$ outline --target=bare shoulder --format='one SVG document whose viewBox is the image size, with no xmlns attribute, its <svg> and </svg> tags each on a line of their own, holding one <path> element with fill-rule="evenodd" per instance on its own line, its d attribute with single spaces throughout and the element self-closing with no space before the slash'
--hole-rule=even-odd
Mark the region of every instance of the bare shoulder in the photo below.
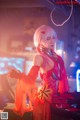
<svg viewBox="0 0 80 120">
<path fill-rule="evenodd" d="M 36 54 L 34 57 L 33 62 L 34 65 L 41 66 L 43 63 L 43 59 L 41 55 L 40 54 Z"/>
</svg>

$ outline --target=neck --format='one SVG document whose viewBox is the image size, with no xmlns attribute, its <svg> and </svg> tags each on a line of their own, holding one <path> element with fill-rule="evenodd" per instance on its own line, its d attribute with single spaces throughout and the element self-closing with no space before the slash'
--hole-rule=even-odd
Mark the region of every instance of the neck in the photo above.
<svg viewBox="0 0 80 120">
<path fill-rule="evenodd" d="M 51 49 L 43 47 L 40 47 L 39 49 L 38 47 L 38 51 L 41 53 L 47 54 L 48 56 L 53 57 L 54 51 Z"/>
</svg>

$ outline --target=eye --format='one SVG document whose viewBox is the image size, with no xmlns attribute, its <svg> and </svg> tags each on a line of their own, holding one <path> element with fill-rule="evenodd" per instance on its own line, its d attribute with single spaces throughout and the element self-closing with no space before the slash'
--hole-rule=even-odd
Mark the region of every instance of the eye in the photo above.
<svg viewBox="0 0 80 120">
<path fill-rule="evenodd" d="M 50 40 L 51 38 L 52 37 L 47 37 L 46 40 Z"/>
<path fill-rule="evenodd" d="M 52 39 L 56 39 L 53 35 Z"/>
</svg>

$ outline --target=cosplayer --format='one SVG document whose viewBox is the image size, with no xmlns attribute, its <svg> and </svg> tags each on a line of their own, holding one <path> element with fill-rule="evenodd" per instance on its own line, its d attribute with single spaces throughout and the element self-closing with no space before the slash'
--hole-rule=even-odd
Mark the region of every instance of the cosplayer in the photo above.
<svg viewBox="0 0 80 120">
<path fill-rule="evenodd" d="M 55 53 L 54 49 L 56 41 L 58 40 L 57 35 L 53 28 L 50 27 L 45 25 L 41 25 L 35 32 L 34 37 L 34 44 L 36 48 L 37 51 L 34 57 L 33 61 L 33 65 L 28 75 L 25 75 L 21 73 L 21 75 L 18 75 L 19 80 L 20 78 L 18 85 L 17 84 L 16 95 L 16 103 L 15 101 L 16 106 L 16 110 L 21 113 L 23 114 L 27 109 L 26 108 L 26 93 L 30 92 L 29 93 L 30 97 L 31 95 L 31 90 L 33 85 L 34 85 L 39 72 L 40 72 L 40 76 L 42 80 L 42 84 L 35 94 L 32 96 L 31 100 L 33 103 L 33 116 L 34 120 L 51 120 L 51 107 L 53 104 L 53 107 L 58 107 L 59 104 L 54 104 L 57 99 L 58 93 L 62 94 L 66 92 L 69 92 L 69 88 L 68 83 L 66 72 L 64 65 L 64 63 L 61 57 Z M 61 107 L 63 107 L 62 105 Z"/>
</svg>

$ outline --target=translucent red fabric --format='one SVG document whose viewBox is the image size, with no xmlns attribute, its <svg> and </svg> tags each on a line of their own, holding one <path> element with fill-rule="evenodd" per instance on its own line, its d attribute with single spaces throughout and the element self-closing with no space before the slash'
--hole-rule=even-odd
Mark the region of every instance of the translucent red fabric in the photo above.
<svg viewBox="0 0 80 120">
<path fill-rule="evenodd" d="M 62 94 L 66 92 L 69 92 L 69 87 L 66 73 L 64 65 L 64 63 L 61 57 L 56 55 L 56 58 L 52 57 L 51 59 L 53 60 L 54 64 L 53 68 L 50 70 L 42 74 L 41 73 L 41 77 L 43 81 L 42 87 L 38 90 L 37 95 L 35 97 L 34 101 L 33 112 L 34 120 L 51 120 L 51 106 L 56 107 L 60 107 L 58 108 L 62 107 L 60 108 L 68 107 L 68 105 L 66 101 L 65 97 L 63 97 L 59 95 L 58 96 L 58 91 L 61 95 Z M 46 60 L 45 58 L 42 59 L 45 59 L 44 61 L 46 62 Z M 57 83 L 58 81 L 58 85 Z"/>
<path fill-rule="evenodd" d="M 14 112 L 15 112 L 20 115 L 22 116 L 25 112 L 32 110 L 32 106 L 28 106 L 27 108 L 26 97 L 28 94 L 30 101 L 32 101 L 32 97 L 31 93 L 32 87 L 33 89 L 35 85 L 35 81 L 39 70 L 39 67 L 37 66 L 33 66 L 30 71 L 28 75 L 27 76 L 24 74 L 21 75 L 21 80 L 20 78 L 17 84 L 16 91 L 15 101 L 15 105 Z"/>
<path fill-rule="evenodd" d="M 62 59 L 59 55 L 58 57 L 58 59 L 60 66 L 60 76 L 59 85 L 58 92 L 62 93 L 67 92 L 69 92 L 69 86 L 66 72 L 63 60 Z"/>
<path fill-rule="evenodd" d="M 27 111 L 31 110 L 32 109 L 31 107 L 27 108 L 26 105 L 26 95 L 27 93 L 30 98 L 30 101 L 33 101 L 33 119 L 36 120 L 51 120 L 51 106 L 56 107 L 61 107 L 63 106 L 59 106 L 63 101 L 65 102 L 65 106 L 67 105 L 66 103 L 66 99 L 62 99 L 62 101 L 61 100 L 61 98 L 57 95 L 58 91 L 61 95 L 62 94 L 65 92 L 68 92 L 69 90 L 68 82 L 66 73 L 64 65 L 64 63 L 61 57 L 56 55 L 56 58 L 53 57 L 51 58 L 54 63 L 54 65 L 52 69 L 42 74 L 42 73 L 40 74 L 43 82 L 42 85 L 35 95 L 36 96 L 32 96 L 31 91 L 31 90 L 35 85 L 34 86 L 40 67 L 38 66 L 33 66 L 30 71 L 28 75 L 27 76 L 23 74 L 17 85 L 16 92 L 16 97 L 15 104 L 16 106 L 14 110 L 21 115 L 22 115 Z M 46 62 L 46 58 L 44 61 Z"/>
</svg>

